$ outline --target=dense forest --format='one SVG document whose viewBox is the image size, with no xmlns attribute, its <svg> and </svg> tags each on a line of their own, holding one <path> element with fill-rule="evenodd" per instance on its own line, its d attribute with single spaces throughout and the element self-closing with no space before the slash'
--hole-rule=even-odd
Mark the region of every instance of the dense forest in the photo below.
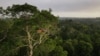
<svg viewBox="0 0 100 56">
<path fill-rule="evenodd" d="M 26 3 L 22 5 L 15 5 L 9 6 L 5 9 L 4 10 L 1 6 L 0 9 L 0 43 L 0 56 L 100 56 L 100 19 L 96 20 L 96 18 L 94 19 L 66 19 L 62 20 L 52 14 L 52 10 L 51 9 L 47 10 L 40 10 L 35 6 L 30 5 Z"/>
</svg>

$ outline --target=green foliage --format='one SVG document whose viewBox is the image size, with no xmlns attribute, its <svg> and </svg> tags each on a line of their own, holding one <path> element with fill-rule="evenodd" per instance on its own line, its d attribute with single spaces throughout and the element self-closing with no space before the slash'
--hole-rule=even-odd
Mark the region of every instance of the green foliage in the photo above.
<svg viewBox="0 0 100 56">
<path fill-rule="evenodd" d="M 93 48 L 92 44 L 89 43 L 84 41 L 79 41 L 77 48 L 77 52 L 79 53 L 76 54 L 80 53 L 79 56 L 83 55 L 84 56 L 90 56 L 91 52 L 92 52 Z"/>
<path fill-rule="evenodd" d="M 54 50 L 50 53 L 50 56 L 67 56 L 68 53 L 67 52 L 66 50 L 65 52 L 61 46 L 56 46 Z"/>
<path fill-rule="evenodd" d="M 46 40 L 45 42 L 35 49 L 36 50 L 34 54 L 36 56 L 40 56 L 38 55 L 45 56 L 49 56 L 49 53 L 53 51 L 55 49 L 56 45 L 56 44 L 55 40 L 51 39 Z"/>
<path fill-rule="evenodd" d="M 100 55 L 99 52 L 100 48 L 99 43 L 100 39 L 99 41 L 100 34 L 100 30 L 99 32 L 100 28 L 98 25 L 89 25 L 93 23 L 88 24 L 84 23 L 83 23 L 79 21 L 78 22 L 66 20 L 67 21 L 61 21 L 59 26 L 61 27 L 61 31 L 60 32 L 61 34 L 60 35 L 63 39 L 64 40 L 64 44 L 63 45 L 64 49 L 68 51 L 68 56 L 99 56 Z"/>
</svg>

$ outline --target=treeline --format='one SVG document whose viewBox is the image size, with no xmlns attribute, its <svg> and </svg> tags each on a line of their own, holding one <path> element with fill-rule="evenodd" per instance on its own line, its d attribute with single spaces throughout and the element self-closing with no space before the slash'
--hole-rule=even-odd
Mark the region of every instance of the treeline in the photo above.
<svg viewBox="0 0 100 56">
<path fill-rule="evenodd" d="M 100 26 L 92 24 L 85 24 L 78 22 L 77 22 L 70 20 L 58 20 L 58 17 L 56 17 L 50 12 L 52 11 L 51 9 L 47 10 L 41 10 L 37 9 L 37 7 L 30 5 L 26 3 L 22 5 L 16 5 L 10 6 L 6 9 L 5 10 L 1 7 L 0 11 L 2 16 L 0 20 L 0 56 L 100 56 Z M 7 16 L 9 17 L 4 17 Z M 3 16 L 3 20 L 2 18 Z"/>
<path fill-rule="evenodd" d="M 60 35 L 63 40 L 63 45 L 62 45 L 65 51 L 66 50 L 68 52 L 68 56 L 100 56 L 100 26 L 92 24 L 93 23 L 87 24 L 85 24 L 81 22 L 77 22 L 70 20 L 65 20 L 67 21 L 62 21 L 60 22 L 60 26 L 61 32 L 60 30 Z"/>
</svg>

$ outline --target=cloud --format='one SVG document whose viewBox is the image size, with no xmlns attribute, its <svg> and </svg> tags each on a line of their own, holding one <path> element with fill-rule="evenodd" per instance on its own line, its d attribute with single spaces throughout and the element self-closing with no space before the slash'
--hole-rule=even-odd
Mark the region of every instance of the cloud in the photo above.
<svg viewBox="0 0 100 56">
<path fill-rule="evenodd" d="M 43 0 L 45 1 L 41 0 L 43 1 L 39 0 L 35 0 L 35 3 L 39 8 L 44 9 L 52 8 L 54 11 L 77 11 L 84 10 L 88 8 L 92 8 L 95 7 L 100 6 L 100 0 Z M 39 1 L 40 1 L 40 2 L 39 3 Z M 32 3 L 32 2 L 31 1 L 31 3 Z"/>
<path fill-rule="evenodd" d="M 1 0 L 0 3 L 0 5 L 2 5 L 6 7 L 6 6 L 14 4 L 22 4 L 26 2 L 31 4 L 34 5 L 38 6 L 40 9 L 46 9 L 51 8 L 55 11 L 76 11 L 83 10 L 87 8 L 95 7 L 96 6 L 100 6 L 100 0 Z"/>
<path fill-rule="evenodd" d="M 60 15 L 60 12 L 63 16 L 63 14 L 66 15 L 68 15 L 65 13 L 69 13 L 70 15 L 73 14 L 73 15 L 76 14 L 78 15 L 79 13 L 83 15 L 93 13 L 94 16 L 94 14 L 96 14 L 95 15 L 99 13 L 100 12 L 98 8 L 100 8 L 100 0 L 1 0 L 0 3 L 0 5 L 6 7 L 13 4 L 22 4 L 27 2 L 28 3 L 32 5 L 35 5 L 36 6 L 40 9 L 47 9 L 51 8 L 52 9 L 54 14 L 56 14 Z M 83 13 L 84 12 L 86 13 Z M 94 13 L 93 12 L 96 12 Z"/>
</svg>

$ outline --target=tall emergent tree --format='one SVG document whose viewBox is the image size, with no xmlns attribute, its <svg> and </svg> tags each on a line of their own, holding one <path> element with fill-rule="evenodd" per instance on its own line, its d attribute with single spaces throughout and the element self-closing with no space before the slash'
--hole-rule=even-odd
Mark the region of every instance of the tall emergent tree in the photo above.
<svg viewBox="0 0 100 56">
<path fill-rule="evenodd" d="M 41 43 L 45 42 L 46 39 L 48 39 L 49 35 L 53 33 L 54 35 L 53 29 L 57 29 L 55 28 L 57 24 L 57 17 L 55 17 L 55 16 L 51 14 L 52 13 L 46 10 L 42 10 L 40 11 L 34 6 L 30 5 L 26 3 L 22 5 L 13 5 L 12 7 L 8 7 L 6 11 L 10 13 L 7 13 L 12 15 L 13 16 L 11 17 L 16 19 L 13 19 L 13 22 L 13 23 L 10 29 L 9 30 L 9 34 L 8 32 L 6 40 L 8 40 L 14 42 L 13 44 L 14 44 L 15 46 L 11 48 L 10 46 L 10 48 L 8 47 L 10 49 L 8 53 L 7 51 L 6 55 L 5 53 L 4 56 L 13 56 L 15 55 L 14 52 L 16 53 L 20 52 L 21 49 L 25 48 L 23 51 L 26 49 L 26 53 L 28 54 L 23 54 L 23 56 L 25 55 L 26 56 L 34 56 L 34 51 L 33 53 L 34 48 L 35 48 L 41 44 Z M 11 44 L 8 45 L 12 45 L 12 43 L 9 42 Z M 4 42 L 7 43 L 9 43 L 6 41 Z M 18 55 L 17 53 L 16 55 Z M 11 39 L 12 37 L 12 40 Z"/>
</svg>

